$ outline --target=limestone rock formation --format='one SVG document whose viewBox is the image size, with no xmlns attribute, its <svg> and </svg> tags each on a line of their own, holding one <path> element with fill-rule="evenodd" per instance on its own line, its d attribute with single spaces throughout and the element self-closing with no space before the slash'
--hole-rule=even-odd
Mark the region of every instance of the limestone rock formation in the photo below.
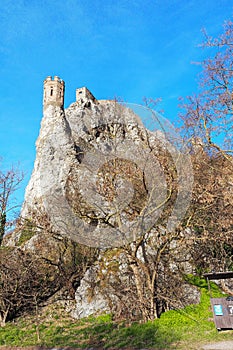
<svg viewBox="0 0 233 350">
<path fill-rule="evenodd" d="M 162 201 L 166 193 L 166 182 L 161 168 L 153 155 L 148 156 L 158 140 L 155 134 L 151 133 L 144 128 L 141 121 L 133 111 L 112 101 L 98 101 L 88 98 L 81 101 L 74 103 L 64 111 L 60 106 L 46 105 L 43 118 L 39 137 L 36 144 L 37 151 L 34 170 L 26 190 L 25 199 L 21 214 L 25 218 L 36 218 L 38 225 L 43 226 L 44 215 L 48 216 L 54 230 L 79 242 L 90 246 L 105 247 L 119 245 L 124 238 L 131 240 L 138 224 L 136 220 L 131 220 L 140 212 L 146 200 L 146 190 L 143 181 L 152 188 L 154 186 L 153 181 L 160 180 L 160 186 L 153 189 L 148 210 Z M 117 189 L 112 188 L 107 178 L 110 171 L 114 172 Z M 154 213 L 153 218 L 149 215 L 144 215 L 144 226 L 149 226 L 155 215 Z M 119 212 L 122 224 L 122 231 L 114 229 L 116 222 L 119 218 Z M 134 190 L 137 185 L 137 194 Z"/>
<path fill-rule="evenodd" d="M 74 318 L 79 318 L 87 317 L 91 315 L 100 314 L 111 312 L 111 309 L 109 305 L 108 300 L 101 290 L 95 286 L 99 280 L 97 268 L 96 266 L 93 266 L 87 270 L 79 286 L 76 291 L 75 298 L 76 304 L 71 313 Z"/>
<path fill-rule="evenodd" d="M 100 249 L 101 253 L 95 265 L 88 268 L 76 292 L 77 304 L 73 312 L 74 317 L 83 317 L 93 313 L 115 309 L 121 315 L 126 304 L 134 309 L 135 315 L 140 315 L 141 310 L 136 307 L 139 292 L 137 282 L 144 279 L 143 267 L 138 273 L 135 268 L 136 264 L 142 265 L 152 261 L 151 270 L 156 256 L 149 245 L 154 239 L 148 234 L 164 208 L 161 204 L 166 202 L 168 177 L 165 170 L 169 168 L 171 162 L 175 163 L 175 152 L 160 131 L 152 132 L 146 129 L 135 111 L 113 101 L 97 101 L 87 88 L 76 89 L 76 101 L 64 110 L 64 83 L 56 76 L 53 81 L 50 76 L 44 82 L 44 114 L 38 139 L 36 143 L 37 153 L 33 172 L 25 194 L 25 199 L 21 213 L 22 218 L 34 223 L 45 234 L 51 232 L 83 245 Z M 41 239 L 39 231 L 25 243 L 24 249 L 38 251 Z M 140 250 L 131 242 L 136 242 L 142 234 L 148 233 L 147 242 Z M 129 249 L 113 251 L 109 259 L 104 259 L 109 249 L 128 245 Z M 168 227 L 180 213 L 181 204 L 170 215 L 172 219 Z M 171 265 L 171 271 L 177 271 L 174 260 Z M 132 300 L 128 303 L 126 295 L 131 292 Z M 144 255 L 144 248 L 148 248 L 148 255 L 145 260 Z M 159 164 L 158 157 L 161 153 L 163 166 Z M 168 160 L 163 156 L 169 151 L 171 155 Z M 160 271 L 165 271 L 161 262 L 159 266 Z M 158 240 L 163 240 L 162 236 L 156 233 Z M 112 305 L 121 300 L 121 306 Z M 182 195 L 182 191 L 176 191 L 178 197 Z M 109 286 L 101 282 L 101 275 L 103 279 Z M 101 266 L 101 259 L 105 262 L 105 266 Z M 151 287 L 147 286 L 143 288 L 149 291 Z M 118 293 L 119 285 L 123 294 Z M 137 281 L 131 282 L 136 275 Z M 196 302 L 198 293 L 194 293 Z M 187 174 L 182 174 L 182 180 Z M 164 283 L 161 277 L 160 284 Z M 173 244 L 172 238 L 169 244 Z M 141 300 L 141 305 L 145 302 Z"/>
</svg>

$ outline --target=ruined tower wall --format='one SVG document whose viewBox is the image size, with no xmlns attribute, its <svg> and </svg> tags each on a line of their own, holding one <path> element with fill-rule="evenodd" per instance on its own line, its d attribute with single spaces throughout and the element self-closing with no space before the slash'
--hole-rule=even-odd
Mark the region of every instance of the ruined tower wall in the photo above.
<svg viewBox="0 0 233 350">
<path fill-rule="evenodd" d="M 96 98 L 94 96 L 86 87 L 84 87 L 76 89 L 76 102 L 80 103 L 81 102 L 82 102 L 88 99 L 94 101 L 92 102 L 97 102 Z"/>
<path fill-rule="evenodd" d="M 64 108 L 64 99 L 65 85 L 64 81 L 59 78 L 58 76 L 54 76 L 54 80 L 53 81 L 51 76 L 48 76 L 44 81 L 44 82 L 43 105 L 44 109 L 49 105 L 57 106 L 63 108 Z"/>
</svg>

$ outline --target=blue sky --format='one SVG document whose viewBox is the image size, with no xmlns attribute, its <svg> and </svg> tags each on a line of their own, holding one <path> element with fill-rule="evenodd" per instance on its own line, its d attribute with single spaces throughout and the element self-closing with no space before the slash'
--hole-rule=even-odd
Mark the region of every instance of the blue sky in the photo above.
<svg viewBox="0 0 233 350">
<path fill-rule="evenodd" d="M 230 0 L 107 0 L 79 0 L 0 0 L 0 71 L 1 75 L 0 94 L 0 153 L 5 167 L 19 163 L 26 176 L 22 189 L 18 195 L 20 201 L 31 173 L 35 157 L 35 142 L 38 135 L 42 116 L 42 90 L 44 78 L 49 75 L 58 75 L 66 82 L 65 107 L 75 101 L 75 89 L 86 85 L 98 99 L 120 97 L 126 102 L 141 103 L 144 96 L 163 99 L 164 116 L 174 123 L 177 119 L 178 97 L 189 95 L 197 90 L 197 75 L 201 67 L 191 64 L 202 60 L 206 53 L 197 45 L 202 42 L 203 36 L 201 30 L 204 26 L 211 35 L 216 36 L 221 32 L 224 20 L 232 19 L 233 5 Z"/>
</svg>

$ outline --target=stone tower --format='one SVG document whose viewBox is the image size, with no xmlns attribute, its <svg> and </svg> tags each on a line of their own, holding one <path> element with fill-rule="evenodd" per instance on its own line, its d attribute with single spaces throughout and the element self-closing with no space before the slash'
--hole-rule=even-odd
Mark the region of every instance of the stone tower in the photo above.
<svg viewBox="0 0 233 350">
<path fill-rule="evenodd" d="M 92 102 L 96 102 L 96 98 L 94 96 L 86 87 L 84 87 L 76 89 L 76 102 L 81 103 L 87 100 L 88 99 L 94 101 Z"/>
<path fill-rule="evenodd" d="M 54 76 L 54 80 L 53 81 L 51 76 L 48 76 L 44 81 L 44 82 L 43 105 L 44 109 L 49 105 L 57 106 L 61 108 L 64 108 L 64 97 L 65 85 L 64 81 L 59 78 L 58 76 Z"/>
</svg>

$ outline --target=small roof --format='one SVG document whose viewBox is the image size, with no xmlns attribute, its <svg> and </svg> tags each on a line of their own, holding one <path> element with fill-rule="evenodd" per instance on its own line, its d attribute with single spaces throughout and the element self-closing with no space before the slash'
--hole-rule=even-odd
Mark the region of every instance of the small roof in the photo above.
<svg viewBox="0 0 233 350">
<path fill-rule="evenodd" d="M 229 271 L 225 272 L 219 272 L 207 273 L 203 275 L 206 279 L 212 280 L 216 280 L 223 279 L 233 278 L 233 271 Z"/>
</svg>

